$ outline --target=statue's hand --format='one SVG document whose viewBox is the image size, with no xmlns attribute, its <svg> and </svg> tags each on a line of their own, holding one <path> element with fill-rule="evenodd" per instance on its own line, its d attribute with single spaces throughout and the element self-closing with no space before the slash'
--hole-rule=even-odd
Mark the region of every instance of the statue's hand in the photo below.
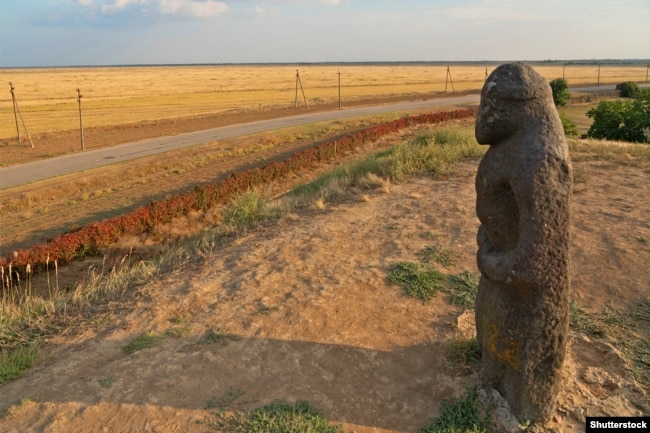
<svg viewBox="0 0 650 433">
<path fill-rule="evenodd" d="M 479 248 L 477 256 L 477 261 L 478 267 L 482 274 L 493 281 L 504 283 L 511 283 L 514 275 L 513 266 L 513 259 L 514 251 L 496 251 L 489 239 L 485 228 L 481 225 L 478 230 L 477 237 L 477 241 Z"/>
<path fill-rule="evenodd" d="M 508 284 L 513 282 L 514 273 L 512 265 L 512 254 L 511 250 L 506 252 L 495 252 L 478 255 L 478 264 L 479 268 L 484 275 L 490 279 L 497 282 Z"/>
</svg>

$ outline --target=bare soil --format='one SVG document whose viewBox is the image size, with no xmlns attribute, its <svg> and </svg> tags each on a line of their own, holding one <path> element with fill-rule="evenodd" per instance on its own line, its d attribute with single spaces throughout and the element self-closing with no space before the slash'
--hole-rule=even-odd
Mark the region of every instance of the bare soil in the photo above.
<svg viewBox="0 0 650 433">
<path fill-rule="evenodd" d="M 229 396 L 242 394 L 226 410 L 250 410 L 276 399 L 307 400 L 347 432 L 366 433 L 413 432 L 438 413 L 442 399 L 462 395 L 468 386 L 478 383 L 477 366 L 452 365 L 444 351 L 457 334 L 472 335 L 472 315 L 451 304 L 443 292 L 427 303 L 407 297 L 387 280 L 389 265 L 404 260 L 417 261 L 417 251 L 437 243 L 456 252 L 457 261 L 442 272 L 476 271 L 476 228 L 474 179 L 477 163 L 460 163 L 454 176 L 441 180 L 419 177 L 383 190 L 358 191 L 337 202 L 287 215 L 274 224 L 261 227 L 206 257 L 136 291 L 128 303 L 114 306 L 90 326 L 70 330 L 47 341 L 36 365 L 24 377 L 3 386 L 0 394 L 1 432 L 210 432 L 217 408 L 207 408 L 209 401 L 227 401 Z M 606 305 L 629 307 L 649 297 L 650 213 L 648 167 L 579 160 L 573 166 L 581 174 L 574 191 L 572 254 L 573 298 L 587 311 L 596 312 Z M 640 415 L 650 402 L 627 368 L 629 364 L 610 341 L 591 339 L 572 331 L 557 410 L 549 428 L 561 432 L 584 432 L 584 415 Z M 182 327 L 187 333 L 179 338 L 168 336 L 156 346 L 128 355 L 122 349 L 135 337 L 151 329 L 161 334 Z M 210 337 L 217 328 L 223 333 L 220 342 Z"/>
</svg>

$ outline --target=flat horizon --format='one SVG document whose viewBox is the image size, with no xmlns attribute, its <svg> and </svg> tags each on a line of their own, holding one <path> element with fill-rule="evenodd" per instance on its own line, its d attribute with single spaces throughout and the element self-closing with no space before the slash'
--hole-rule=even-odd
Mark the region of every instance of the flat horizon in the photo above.
<svg viewBox="0 0 650 433">
<path fill-rule="evenodd" d="M 141 63 L 119 64 L 86 64 L 52 65 L 16 66 L 0 66 L 0 70 L 7 69 L 47 69 L 121 67 L 190 67 L 213 66 L 303 66 L 315 65 L 324 66 L 350 65 L 354 66 L 393 65 L 433 65 L 437 66 L 446 65 L 490 65 L 517 62 L 521 62 L 533 64 L 561 64 L 577 66 L 582 65 L 588 66 L 603 65 L 645 65 L 650 66 L 650 58 L 628 59 L 608 59 L 554 59 L 536 60 L 524 59 L 496 60 L 429 60 L 397 61 L 316 61 L 310 62 L 306 61 L 286 62 L 212 62 L 190 63 Z"/>
</svg>

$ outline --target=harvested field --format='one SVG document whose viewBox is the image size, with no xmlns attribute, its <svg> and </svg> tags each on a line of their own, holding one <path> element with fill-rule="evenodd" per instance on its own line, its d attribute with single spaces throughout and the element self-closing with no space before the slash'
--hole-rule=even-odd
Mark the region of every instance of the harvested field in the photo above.
<svg viewBox="0 0 650 433">
<path fill-rule="evenodd" d="M 0 81 L 13 83 L 18 102 L 30 134 L 35 137 L 59 131 L 79 129 L 79 119 L 76 88 L 81 89 L 84 127 L 90 128 L 207 116 L 222 113 L 259 115 L 269 111 L 305 106 L 302 92 L 297 84 L 301 84 L 308 105 L 312 109 L 322 106 L 337 107 L 340 71 L 342 105 L 349 106 L 370 99 L 421 98 L 454 91 L 479 91 L 486 77 L 498 64 L 451 64 L 447 74 L 447 66 L 433 64 L 395 65 L 290 65 L 134 67 L 7 69 L 0 70 Z M 598 83 L 604 84 L 645 80 L 646 65 L 567 65 L 542 63 L 533 66 L 548 80 L 564 76 L 571 86 Z M 0 97 L 0 142 L 12 143 L 17 136 L 9 91 Z M 300 73 L 300 83 L 296 79 L 296 68 Z"/>
</svg>

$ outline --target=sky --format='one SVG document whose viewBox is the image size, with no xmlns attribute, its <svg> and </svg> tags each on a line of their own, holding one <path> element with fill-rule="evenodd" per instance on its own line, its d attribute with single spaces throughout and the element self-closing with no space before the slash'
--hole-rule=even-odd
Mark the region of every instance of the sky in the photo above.
<svg viewBox="0 0 650 433">
<path fill-rule="evenodd" d="M 155 64 L 427 61 L 473 61 L 623 59 L 650 59 L 650 0 L 300 0 L 0 0 L 0 67 Z"/>
</svg>

